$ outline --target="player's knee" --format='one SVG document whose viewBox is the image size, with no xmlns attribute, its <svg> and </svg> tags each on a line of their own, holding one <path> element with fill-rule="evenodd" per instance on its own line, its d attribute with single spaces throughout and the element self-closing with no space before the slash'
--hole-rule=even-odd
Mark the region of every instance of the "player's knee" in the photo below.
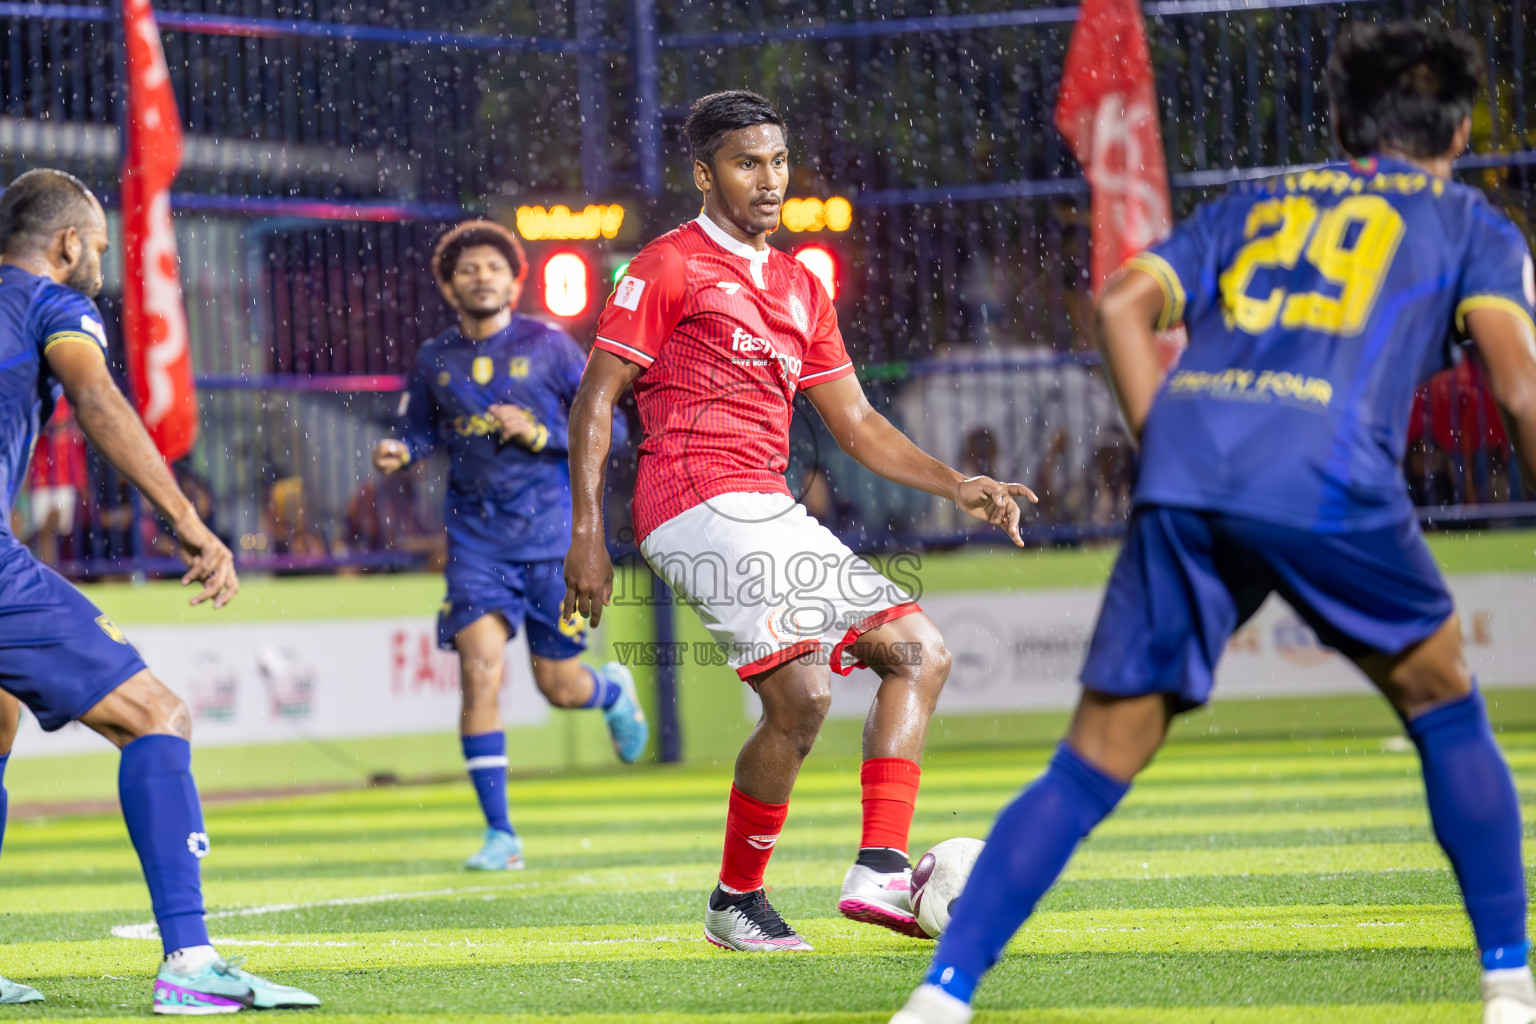
<svg viewBox="0 0 1536 1024">
<path fill-rule="evenodd" d="M 1472 690 L 1473 678 L 1463 656 L 1459 619 L 1453 615 L 1434 635 L 1397 659 L 1388 672 L 1384 689 L 1395 707 L 1409 718 L 1433 706 L 1464 697 Z"/>
<path fill-rule="evenodd" d="M 155 679 L 153 685 L 144 689 L 139 701 L 143 721 L 142 734 L 158 734 L 171 735 L 190 740 L 192 732 L 192 718 L 187 703 Z"/>
<path fill-rule="evenodd" d="M 948 676 L 952 667 L 953 655 L 941 637 L 936 634 L 925 639 L 918 652 L 917 667 L 923 675 L 936 679 L 941 684 Z"/>
<path fill-rule="evenodd" d="M 770 707 L 765 706 L 771 724 L 793 741 L 803 756 L 809 752 L 830 710 L 831 694 L 829 686 L 799 687 L 781 695 Z"/>
</svg>

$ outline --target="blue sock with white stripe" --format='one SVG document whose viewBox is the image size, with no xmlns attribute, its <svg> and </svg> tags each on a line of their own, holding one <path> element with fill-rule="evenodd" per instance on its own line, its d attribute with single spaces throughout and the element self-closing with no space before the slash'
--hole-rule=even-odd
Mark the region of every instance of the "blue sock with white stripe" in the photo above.
<svg viewBox="0 0 1536 1024">
<path fill-rule="evenodd" d="M 622 695 L 622 689 L 618 683 L 609 679 L 600 671 L 584 665 L 584 667 L 593 678 L 594 685 L 592 695 L 582 707 L 589 708 L 597 707 L 606 710 L 612 707 Z"/>
<path fill-rule="evenodd" d="M 4 773 L 10 754 L 0 755 L 0 848 L 3 848 L 5 825 L 8 812 L 8 794 L 3 784 Z"/>
<path fill-rule="evenodd" d="M 462 747 L 468 773 L 477 793 L 488 827 L 511 834 L 515 834 L 509 819 L 506 791 L 508 761 L 504 731 L 498 731 L 462 737 Z"/>
<path fill-rule="evenodd" d="M 210 851 L 198 796 L 190 769 L 191 749 L 187 740 L 173 735 L 153 734 L 142 736 L 126 745 L 120 753 L 119 791 L 123 817 L 142 866 L 166 955 L 187 947 L 209 945 L 200 884 L 200 861 Z"/>
<path fill-rule="evenodd" d="M 1522 857 L 1522 827 L 1519 800 L 1512 776 L 1494 737 L 1481 694 L 1475 688 L 1468 697 L 1427 711 L 1408 723 L 1407 730 L 1419 750 L 1429 810 L 1436 837 L 1450 860 L 1460 886 L 1485 969 L 1520 968 L 1527 964 L 1526 906 L 1527 896 Z"/>
</svg>

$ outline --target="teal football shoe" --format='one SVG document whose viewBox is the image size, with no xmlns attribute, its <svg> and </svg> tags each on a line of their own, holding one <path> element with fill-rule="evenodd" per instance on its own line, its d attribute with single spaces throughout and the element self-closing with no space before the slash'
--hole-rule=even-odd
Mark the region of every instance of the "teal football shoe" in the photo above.
<svg viewBox="0 0 1536 1024">
<path fill-rule="evenodd" d="M 620 698 L 603 713 L 616 752 L 623 763 L 635 763 L 644 752 L 649 739 L 649 730 L 644 711 L 639 707 L 632 675 L 628 668 L 619 662 L 608 662 L 599 670 L 604 679 L 617 684 L 621 691 Z"/>
<path fill-rule="evenodd" d="M 31 987 L 10 981 L 4 977 L 0 977 L 0 1005 L 20 1004 L 41 1001 L 45 999 L 42 993 Z"/>
<path fill-rule="evenodd" d="M 522 870 L 525 866 L 522 851 L 523 845 L 520 837 L 490 827 L 485 834 L 485 840 L 482 849 L 465 862 L 465 869 L 480 871 L 505 871 Z"/>
<path fill-rule="evenodd" d="M 180 974 L 163 965 L 156 979 L 153 1000 L 153 1013 L 164 1015 L 200 1015 L 238 1012 L 243 1009 L 282 1009 L 320 1006 L 320 1000 L 312 994 L 296 988 L 276 984 L 242 970 L 243 956 L 226 960 L 216 959 L 199 971 L 189 974 Z"/>
</svg>

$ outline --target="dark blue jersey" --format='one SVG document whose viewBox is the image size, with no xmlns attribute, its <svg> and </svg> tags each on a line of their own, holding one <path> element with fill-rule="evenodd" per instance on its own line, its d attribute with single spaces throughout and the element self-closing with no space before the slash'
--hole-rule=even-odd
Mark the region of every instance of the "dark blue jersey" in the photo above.
<svg viewBox="0 0 1536 1024">
<path fill-rule="evenodd" d="M 0 517 L 0 535 L 9 534 L 9 513 L 24 482 L 26 468 L 42 422 L 46 422 L 61 391 L 61 385 L 53 378 L 43 357 L 48 350 L 62 344 L 84 343 L 105 356 L 107 345 L 100 312 L 92 300 L 80 292 L 35 275 L 13 265 L 0 265 L 0 496 L 4 502 L 4 515 Z"/>
<path fill-rule="evenodd" d="M 1536 292 L 1528 246 L 1520 233 L 1477 189 L 1438 179 L 1405 162 L 1377 159 L 1285 174 L 1203 204 L 1165 240 L 1129 262 L 1157 279 L 1165 291 L 1164 326 L 1185 321 L 1189 346 L 1162 386 L 1145 425 L 1135 503 L 1221 511 L 1319 533 L 1385 528 L 1414 514 L 1400 471 L 1413 392 L 1428 377 L 1449 363 L 1467 311 L 1492 306 L 1530 319 Z"/>
<path fill-rule="evenodd" d="M 482 554 L 505 561 L 528 562 L 563 558 L 570 544 L 571 516 L 568 440 L 569 411 L 587 356 L 564 331 L 534 319 L 515 314 L 508 328 L 482 341 L 467 340 L 456 328 L 445 332 L 420 348 L 402 404 L 403 438 L 415 459 L 442 444 L 451 458 L 445 516 L 451 544 L 458 554 Z M 532 445 L 500 440 L 498 423 L 488 410 L 494 404 L 513 404 L 528 410 L 541 427 Z M 625 428 L 622 416 L 614 416 L 614 449 L 624 442 Z"/>
</svg>

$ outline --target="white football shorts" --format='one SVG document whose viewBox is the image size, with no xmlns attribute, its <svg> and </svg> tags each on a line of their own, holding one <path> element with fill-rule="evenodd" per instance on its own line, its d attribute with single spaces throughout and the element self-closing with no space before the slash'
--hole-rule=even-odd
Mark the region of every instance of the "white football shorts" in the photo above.
<svg viewBox="0 0 1536 1024">
<path fill-rule="evenodd" d="M 692 606 L 723 652 L 727 662 L 745 681 L 806 653 L 822 651 L 835 671 L 845 675 L 860 666 L 847 650 L 863 632 L 920 609 L 908 591 L 887 579 L 851 550 L 787 494 L 734 492 L 715 496 L 661 524 L 643 539 L 640 551 L 651 567 L 684 602 Z"/>
</svg>

